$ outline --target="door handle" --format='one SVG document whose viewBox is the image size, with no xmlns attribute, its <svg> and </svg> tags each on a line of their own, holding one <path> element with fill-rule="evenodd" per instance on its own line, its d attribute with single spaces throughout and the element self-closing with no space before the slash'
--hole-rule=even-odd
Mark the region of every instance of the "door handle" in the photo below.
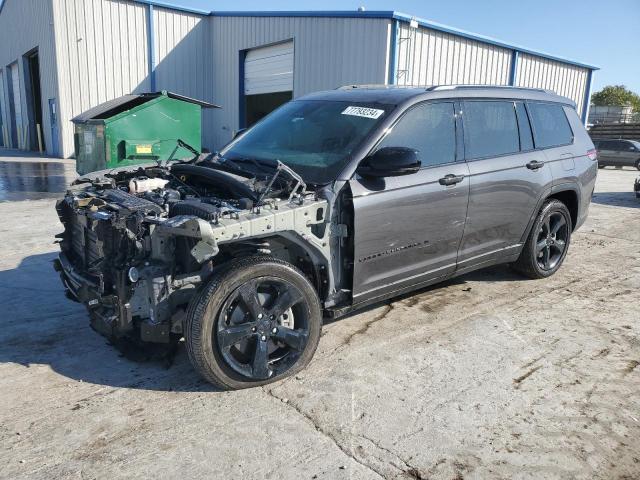
<svg viewBox="0 0 640 480">
<path fill-rule="evenodd" d="M 526 164 L 526 167 L 531 170 L 537 170 L 544 166 L 544 162 L 536 161 L 538 160 L 533 160 Z"/>
<path fill-rule="evenodd" d="M 449 186 L 454 185 L 460 182 L 464 179 L 464 175 L 458 175 L 448 174 L 443 177 L 439 179 L 439 184 L 445 186 Z"/>
</svg>

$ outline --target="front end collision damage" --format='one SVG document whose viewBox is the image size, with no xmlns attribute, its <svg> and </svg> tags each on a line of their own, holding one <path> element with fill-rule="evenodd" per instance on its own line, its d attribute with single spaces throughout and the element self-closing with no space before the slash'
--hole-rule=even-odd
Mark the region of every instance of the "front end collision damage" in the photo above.
<svg viewBox="0 0 640 480">
<path fill-rule="evenodd" d="M 234 257 L 259 253 L 268 253 L 296 264 L 313 280 L 320 292 L 330 292 L 335 282 L 330 260 L 331 227 L 327 225 L 329 202 L 305 191 L 294 195 L 277 189 L 267 198 L 250 200 L 234 198 L 220 198 L 222 191 L 208 181 L 204 187 L 187 174 L 175 179 L 169 167 L 138 170 L 86 179 L 72 186 L 56 208 L 66 231 L 59 235 L 61 252 L 54 266 L 61 276 L 69 297 L 84 304 L 89 311 L 92 328 L 112 339 L 128 337 L 145 342 L 165 343 L 182 335 L 182 324 L 189 301 L 226 261 Z M 150 178 L 155 189 L 140 193 L 140 185 Z M 167 178 L 166 186 L 158 188 L 160 178 Z M 184 215 L 185 210 L 195 215 Z"/>
</svg>

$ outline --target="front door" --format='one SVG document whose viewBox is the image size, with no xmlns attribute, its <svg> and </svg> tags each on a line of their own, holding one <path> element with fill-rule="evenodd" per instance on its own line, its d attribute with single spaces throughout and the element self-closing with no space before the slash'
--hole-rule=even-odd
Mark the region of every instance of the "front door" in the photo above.
<svg viewBox="0 0 640 480">
<path fill-rule="evenodd" d="M 397 122 L 376 148 L 387 147 L 408 147 L 418 150 L 422 166 L 420 171 L 411 175 L 373 179 L 360 177 L 357 173 L 350 182 L 354 202 L 354 268 L 353 295 L 355 303 L 451 274 L 455 270 L 457 253 L 463 232 L 466 218 L 469 186 L 467 165 L 463 161 L 456 137 L 456 119 L 454 103 L 450 102 L 421 103 L 409 109 Z"/>
</svg>

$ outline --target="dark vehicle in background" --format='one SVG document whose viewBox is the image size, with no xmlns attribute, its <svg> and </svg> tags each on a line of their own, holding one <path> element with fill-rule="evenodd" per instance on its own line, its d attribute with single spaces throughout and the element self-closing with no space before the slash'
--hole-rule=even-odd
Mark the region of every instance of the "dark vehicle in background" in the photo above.
<svg viewBox="0 0 640 480">
<path fill-rule="evenodd" d="M 640 199 L 640 177 L 637 177 L 634 183 L 634 190 L 636 198 Z"/>
<path fill-rule="evenodd" d="M 87 305 L 92 327 L 117 342 L 172 344 L 184 336 L 190 361 L 205 379 L 228 390 L 263 385 L 295 373 L 309 363 L 318 345 L 323 317 L 338 317 L 356 309 L 490 265 L 508 263 L 528 278 L 542 279 L 555 274 L 565 259 L 573 231 L 585 222 L 597 174 L 596 151 L 570 100 L 545 90 L 502 87 L 451 86 L 426 88 L 352 87 L 312 94 L 283 105 L 234 140 L 212 158 L 100 172 L 78 179 L 56 207 L 65 229 L 60 238 L 62 251 L 56 265 L 70 296 Z"/>
<path fill-rule="evenodd" d="M 622 167 L 627 166 L 634 167 L 640 171 L 640 142 L 632 140 L 618 139 L 619 140 L 607 139 L 594 139 L 593 142 L 597 150 L 598 160 L 598 164 L 600 168 L 607 166 Z"/>
</svg>

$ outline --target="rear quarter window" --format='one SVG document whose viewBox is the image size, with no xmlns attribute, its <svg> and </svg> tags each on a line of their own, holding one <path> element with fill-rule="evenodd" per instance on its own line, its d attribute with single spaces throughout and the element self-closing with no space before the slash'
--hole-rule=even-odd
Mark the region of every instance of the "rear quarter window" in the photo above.
<svg viewBox="0 0 640 480">
<path fill-rule="evenodd" d="M 527 104 L 533 129 L 534 139 L 536 148 L 546 148 L 565 145 L 573 143 L 574 136 L 563 108 L 561 104 L 539 103 L 532 103 Z"/>
</svg>

